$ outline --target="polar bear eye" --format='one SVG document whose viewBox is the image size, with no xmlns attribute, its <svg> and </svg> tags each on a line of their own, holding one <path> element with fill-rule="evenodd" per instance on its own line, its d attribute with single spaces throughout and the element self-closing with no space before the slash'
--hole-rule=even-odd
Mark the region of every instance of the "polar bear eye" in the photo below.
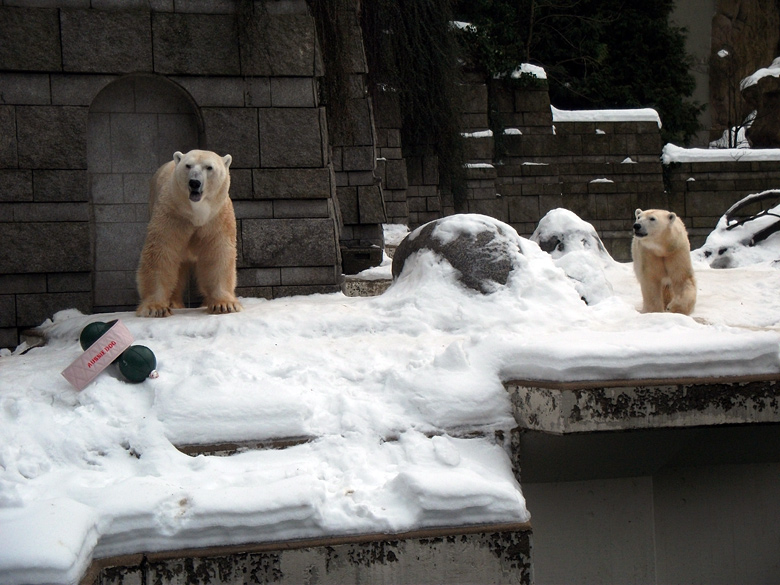
<svg viewBox="0 0 780 585">
<path fill-rule="evenodd" d="M 656 219 L 655 217 L 651 217 L 650 220 L 651 221 L 653 222 L 657 220 Z"/>
<path fill-rule="evenodd" d="M 191 164 L 187 164 L 184 166 L 188 169 L 191 169 L 192 167 L 192 165 Z"/>
<path fill-rule="evenodd" d="M 207 166 L 206 169 L 208 171 L 212 171 L 213 169 L 213 167 L 211 166 Z"/>
</svg>

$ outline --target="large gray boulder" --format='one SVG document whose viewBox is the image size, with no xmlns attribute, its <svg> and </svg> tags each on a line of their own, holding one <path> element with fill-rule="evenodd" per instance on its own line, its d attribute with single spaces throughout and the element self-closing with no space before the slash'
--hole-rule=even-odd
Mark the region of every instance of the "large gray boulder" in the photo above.
<svg viewBox="0 0 780 585">
<path fill-rule="evenodd" d="M 522 252 L 520 238 L 512 227 L 490 217 L 476 214 L 460 214 L 442 218 L 428 223 L 411 232 L 399 245 L 393 257 L 392 272 L 394 278 L 398 278 L 402 273 L 410 256 L 422 250 L 430 250 L 445 260 L 459 272 L 458 277 L 461 283 L 467 287 L 484 294 L 494 293 L 499 285 L 506 285 L 510 274 L 516 267 L 516 259 Z"/>
</svg>

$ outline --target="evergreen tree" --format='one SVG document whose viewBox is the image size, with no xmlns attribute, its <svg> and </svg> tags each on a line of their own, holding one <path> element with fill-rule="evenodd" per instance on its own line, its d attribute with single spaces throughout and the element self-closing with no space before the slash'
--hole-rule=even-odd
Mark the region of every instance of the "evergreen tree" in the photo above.
<svg viewBox="0 0 780 585">
<path fill-rule="evenodd" d="M 475 25 L 476 33 L 463 36 L 474 58 L 491 76 L 507 74 L 523 62 L 537 63 L 547 71 L 552 104 L 563 109 L 585 109 L 639 107 L 654 107 L 659 113 L 663 124 L 662 137 L 665 141 L 686 144 L 699 127 L 697 117 L 704 107 L 688 100 L 695 88 L 695 81 L 689 70 L 691 60 L 685 51 L 685 30 L 669 24 L 669 16 L 674 6 L 674 0 L 658 0 L 642 3 L 628 3 L 621 0 L 459 0 L 456 9 L 458 17 Z"/>
</svg>

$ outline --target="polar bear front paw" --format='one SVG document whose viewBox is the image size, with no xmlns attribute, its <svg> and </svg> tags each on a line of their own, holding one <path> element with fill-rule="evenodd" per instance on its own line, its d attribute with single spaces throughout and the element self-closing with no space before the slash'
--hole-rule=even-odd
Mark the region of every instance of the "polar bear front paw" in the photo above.
<svg viewBox="0 0 780 585">
<path fill-rule="evenodd" d="M 214 314 L 223 314 L 239 312 L 243 309 L 242 305 L 236 300 L 223 300 L 221 301 L 216 301 L 208 303 L 207 306 L 209 313 Z"/>
<path fill-rule="evenodd" d="M 167 305 L 156 303 L 143 303 L 136 309 L 136 315 L 140 317 L 167 317 L 172 315 L 172 313 L 169 305 Z"/>
</svg>

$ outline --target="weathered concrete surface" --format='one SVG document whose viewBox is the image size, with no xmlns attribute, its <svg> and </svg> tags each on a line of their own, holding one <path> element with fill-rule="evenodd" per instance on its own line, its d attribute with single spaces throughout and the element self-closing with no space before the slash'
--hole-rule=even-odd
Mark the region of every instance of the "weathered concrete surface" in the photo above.
<svg viewBox="0 0 780 585">
<path fill-rule="evenodd" d="M 780 375 L 733 378 L 613 381 L 581 383 L 562 383 L 511 381 L 504 384 L 510 393 L 518 426 L 527 429 L 559 434 L 582 432 L 655 428 L 669 428 L 731 424 L 780 422 Z"/>
<path fill-rule="evenodd" d="M 379 279 L 369 280 L 358 278 L 354 276 L 346 276 L 342 286 L 342 291 L 346 296 L 355 297 L 364 297 L 381 295 L 391 284 L 393 280 L 387 279 Z"/>
<path fill-rule="evenodd" d="M 125 585 L 147 583 L 162 585 L 184 584 L 237 585 L 258 583 L 299 584 L 305 583 L 334 584 L 414 583 L 419 585 L 448 583 L 513 584 L 531 584 L 531 533 L 529 524 L 465 527 L 392 535 L 372 535 L 314 540 L 133 555 L 96 561 L 81 585 Z"/>
<path fill-rule="evenodd" d="M 536 584 L 581 583 L 612 585 L 627 583 L 687 583 L 705 585 L 740 583 L 780 584 L 778 505 L 776 495 L 780 486 L 780 375 L 735 379 L 642 380 L 566 383 L 513 381 L 505 384 L 512 398 L 518 425 L 512 435 L 513 457 L 534 526 L 534 577 Z"/>
</svg>

